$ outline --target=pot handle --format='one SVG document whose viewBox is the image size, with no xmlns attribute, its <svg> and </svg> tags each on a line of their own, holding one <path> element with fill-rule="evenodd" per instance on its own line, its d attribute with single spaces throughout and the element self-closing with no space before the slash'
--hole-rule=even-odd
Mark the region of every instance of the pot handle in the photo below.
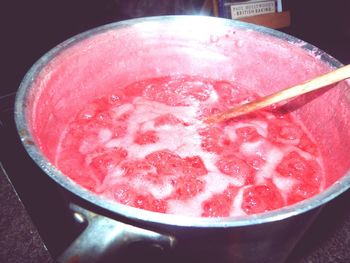
<svg viewBox="0 0 350 263">
<path fill-rule="evenodd" d="M 74 216 L 77 221 L 81 223 L 87 223 L 87 226 L 81 234 L 76 239 L 60 256 L 57 260 L 57 262 L 64 263 L 84 263 L 109 262 L 113 259 L 117 259 L 119 252 L 129 244 L 137 242 L 146 242 L 158 249 L 164 251 L 174 248 L 176 238 L 148 230 L 132 226 L 94 213 L 74 204 L 70 204 L 70 207 L 73 211 Z"/>
</svg>

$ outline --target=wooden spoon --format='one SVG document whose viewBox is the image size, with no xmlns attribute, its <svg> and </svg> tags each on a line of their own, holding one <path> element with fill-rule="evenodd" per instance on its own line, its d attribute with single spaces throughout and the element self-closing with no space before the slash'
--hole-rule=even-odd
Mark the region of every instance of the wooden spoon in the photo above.
<svg viewBox="0 0 350 263">
<path fill-rule="evenodd" d="M 350 78 L 350 65 L 347 65 L 330 72 L 307 81 L 301 84 L 291 87 L 282 90 L 267 96 L 263 97 L 251 102 L 237 106 L 224 112 L 220 113 L 210 116 L 203 121 L 209 123 L 215 123 L 228 120 L 228 119 L 240 116 L 266 107 L 279 102 L 319 89 L 335 83 L 345 79 Z"/>
</svg>

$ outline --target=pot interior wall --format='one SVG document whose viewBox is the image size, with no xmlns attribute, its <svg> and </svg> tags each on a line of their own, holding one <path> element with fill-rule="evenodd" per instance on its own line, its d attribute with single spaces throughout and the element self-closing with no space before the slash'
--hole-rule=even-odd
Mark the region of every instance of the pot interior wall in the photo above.
<svg viewBox="0 0 350 263">
<path fill-rule="evenodd" d="M 79 36 L 76 43 L 71 43 L 57 53 L 53 57 L 35 77 L 28 97 L 27 108 L 30 127 L 45 156 L 54 164 L 58 142 L 64 130 L 65 126 L 80 109 L 89 102 L 105 94 L 116 92 L 121 87 L 138 80 L 154 77 L 177 74 L 195 75 L 231 81 L 242 87 L 257 91 L 261 96 L 303 81 L 330 70 L 330 66 L 320 60 L 312 52 L 306 51 L 298 45 L 254 31 L 244 28 L 228 26 L 219 23 L 191 25 L 171 22 L 157 23 L 151 21 L 140 24 L 115 28 L 108 28 L 86 38 L 86 35 Z M 343 83 L 334 88 L 308 95 L 289 103 L 288 107 L 294 110 L 319 144 L 324 158 L 328 179 L 327 185 L 331 184 L 343 175 L 350 168 L 350 158 L 346 158 L 350 141 L 350 114 L 349 105 L 350 101 L 349 84 Z"/>
</svg>

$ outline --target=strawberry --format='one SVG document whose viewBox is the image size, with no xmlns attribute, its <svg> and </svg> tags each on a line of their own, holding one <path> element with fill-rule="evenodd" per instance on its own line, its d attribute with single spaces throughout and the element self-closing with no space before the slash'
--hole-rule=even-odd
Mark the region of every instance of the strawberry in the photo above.
<svg viewBox="0 0 350 263">
<path fill-rule="evenodd" d="M 152 144 L 156 143 L 159 139 L 159 138 L 157 135 L 156 131 L 149 130 L 149 131 L 142 132 L 138 132 L 135 136 L 134 142 L 141 145 Z"/>
<path fill-rule="evenodd" d="M 260 213 L 276 209 L 284 206 L 284 202 L 282 197 L 280 193 L 276 187 L 271 183 L 264 185 L 256 185 L 247 187 L 244 191 L 243 196 L 243 201 L 241 206 L 244 212 L 248 214 L 253 214 Z"/>
<path fill-rule="evenodd" d="M 203 213 L 202 211 L 202 216 L 205 217 L 226 217 L 230 215 L 231 207 L 232 209 L 232 204 L 238 190 L 238 188 L 234 186 L 231 185 L 226 188 L 224 192 L 215 194 L 211 197 L 205 201 L 203 202 L 202 207 Z"/>
<path fill-rule="evenodd" d="M 116 148 L 105 149 L 99 150 L 100 152 L 96 151 L 96 156 L 92 158 L 90 165 L 96 176 L 101 182 L 103 181 L 105 177 L 112 168 L 118 165 L 121 161 L 125 159 L 128 153 L 125 149 L 116 147 Z"/>
</svg>

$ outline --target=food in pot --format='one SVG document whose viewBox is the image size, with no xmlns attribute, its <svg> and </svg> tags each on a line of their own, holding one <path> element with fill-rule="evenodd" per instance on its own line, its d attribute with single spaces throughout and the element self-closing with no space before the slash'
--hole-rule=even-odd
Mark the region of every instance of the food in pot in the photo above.
<svg viewBox="0 0 350 263">
<path fill-rule="evenodd" d="M 320 192 L 324 186 L 324 173 L 318 148 L 301 123 L 289 112 L 283 108 L 272 108 L 225 122 L 216 124 L 205 124 L 202 120 L 207 116 L 255 99 L 259 96 L 236 84 L 193 76 L 165 76 L 165 77 L 142 80 L 117 90 L 115 93 L 95 99 L 82 110 L 67 127 L 61 138 L 55 162 L 58 168 L 78 184 L 100 195 L 126 205 L 158 212 L 191 216 L 214 217 L 226 217 L 260 213 L 290 205 L 310 197 Z"/>
</svg>

